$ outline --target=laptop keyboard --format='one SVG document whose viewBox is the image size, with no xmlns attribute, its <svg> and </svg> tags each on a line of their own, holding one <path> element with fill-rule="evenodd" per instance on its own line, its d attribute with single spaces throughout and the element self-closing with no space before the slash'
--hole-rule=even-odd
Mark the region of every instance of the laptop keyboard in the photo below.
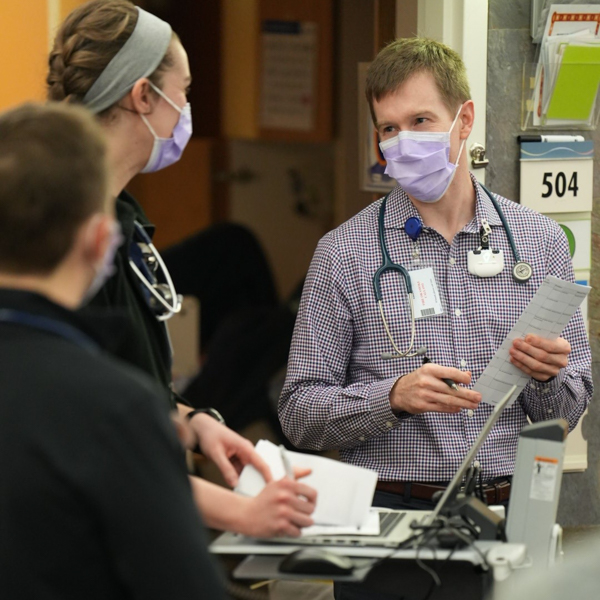
<svg viewBox="0 0 600 600">
<path fill-rule="evenodd" d="M 385 536 L 406 516 L 406 512 L 379 512 L 380 526 L 380 536 Z"/>
</svg>

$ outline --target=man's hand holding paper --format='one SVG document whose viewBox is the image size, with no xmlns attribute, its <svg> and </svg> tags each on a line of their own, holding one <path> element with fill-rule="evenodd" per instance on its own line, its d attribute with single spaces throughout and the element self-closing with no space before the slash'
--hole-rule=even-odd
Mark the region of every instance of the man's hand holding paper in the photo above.
<svg viewBox="0 0 600 600">
<path fill-rule="evenodd" d="M 533 334 L 529 334 L 524 339 L 520 338 L 515 339 L 509 352 L 511 363 L 536 380 L 544 382 L 558 375 L 559 371 L 568 365 L 568 356 L 571 351 L 571 347 L 568 341 L 562 338 L 552 340 Z"/>
</svg>

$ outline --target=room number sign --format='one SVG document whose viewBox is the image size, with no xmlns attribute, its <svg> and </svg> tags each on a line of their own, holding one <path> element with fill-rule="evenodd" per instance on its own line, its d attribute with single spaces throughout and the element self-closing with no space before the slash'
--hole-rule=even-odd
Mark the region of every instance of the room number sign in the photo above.
<svg viewBox="0 0 600 600">
<path fill-rule="evenodd" d="M 542 213 L 581 212 L 588 212 L 592 210 L 593 187 L 593 142 L 570 142 L 564 143 L 530 142 L 521 144 L 521 168 L 520 203 Z"/>
</svg>

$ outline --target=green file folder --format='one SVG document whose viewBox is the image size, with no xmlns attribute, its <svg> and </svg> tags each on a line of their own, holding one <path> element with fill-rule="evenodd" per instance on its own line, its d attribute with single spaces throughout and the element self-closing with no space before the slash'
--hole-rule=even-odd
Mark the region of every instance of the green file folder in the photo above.
<svg viewBox="0 0 600 600">
<path fill-rule="evenodd" d="M 580 46 L 568 45 L 565 49 L 552 95 L 546 115 L 548 119 L 568 119 L 588 121 L 591 115 L 600 80 L 600 46 Z"/>
</svg>

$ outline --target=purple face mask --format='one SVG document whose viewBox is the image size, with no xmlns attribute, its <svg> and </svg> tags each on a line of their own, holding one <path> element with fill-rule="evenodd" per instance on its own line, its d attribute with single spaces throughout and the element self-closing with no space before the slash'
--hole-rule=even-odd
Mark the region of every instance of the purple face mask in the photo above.
<svg viewBox="0 0 600 600">
<path fill-rule="evenodd" d="M 458 163 L 454 164 L 449 161 L 450 143 L 450 135 L 460 113 L 461 106 L 448 132 L 425 132 L 403 131 L 396 136 L 379 144 L 384 157 L 387 163 L 385 174 L 395 179 L 402 188 L 411 196 L 420 201 L 432 203 L 438 201 L 446 192 L 454 177 Z M 460 145 L 458 156 L 460 157 L 465 140 Z"/>
<path fill-rule="evenodd" d="M 154 145 L 149 159 L 141 173 L 155 172 L 171 165 L 179 160 L 192 134 L 192 128 L 191 107 L 188 102 L 182 109 L 178 106 L 159 89 L 150 82 L 151 87 L 181 114 L 178 121 L 173 130 L 172 137 L 168 138 L 160 138 L 156 133 L 144 115 L 140 116 L 154 137 Z"/>
<path fill-rule="evenodd" d="M 82 301 L 82 305 L 86 304 L 94 297 L 107 281 L 117 270 L 114 262 L 117 251 L 124 241 L 119 222 L 114 221 L 111 226 L 110 239 L 104 256 L 100 265 L 95 267 L 96 274 L 84 296 Z"/>
</svg>

